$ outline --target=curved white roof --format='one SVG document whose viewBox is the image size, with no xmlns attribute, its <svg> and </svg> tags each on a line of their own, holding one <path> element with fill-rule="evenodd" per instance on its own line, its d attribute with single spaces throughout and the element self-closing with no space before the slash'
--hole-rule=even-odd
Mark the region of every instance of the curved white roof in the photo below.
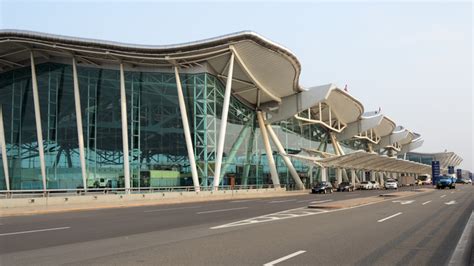
<svg viewBox="0 0 474 266">
<path fill-rule="evenodd" d="M 301 69 L 300 63 L 292 52 L 254 32 L 244 31 L 205 40 L 175 45 L 138 45 L 90 39 L 70 37 L 36 32 L 15 30 L 0 30 L 0 51 L 2 58 L 0 65 L 2 71 L 17 67 L 27 66 L 29 61 L 29 49 L 33 50 L 35 56 L 39 56 L 37 62 L 41 64 L 41 59 L 70 58 L 74 55 L 79 63 L 112 65 L 120 62 L 133 67 L 137 66 L 152 67 L 171 67 L 177 65 L 184 69 L 194 66 L 206 66 L 222 79 L 226 79 L 228 63 L 232 51 L 235 55 L 234 72 L 232 86 L 233 91 L 236 96 L 253 105 L 257 104 L 257 87 L 261 92 L 260 99 L 261 103 L 274 101 L 279 102 L 282 98 L 301 91 L 299 80 Z"/>
<path fill-rule="evenodd" d="M 388 136 L 389 135 L 395 130 L 396 126 L 395 122 L 388 117 L 384 115 L 382 120 L 380 124 L 375 128 L 374 129 L 375 134 L 380 137 Z"/>
</svg>

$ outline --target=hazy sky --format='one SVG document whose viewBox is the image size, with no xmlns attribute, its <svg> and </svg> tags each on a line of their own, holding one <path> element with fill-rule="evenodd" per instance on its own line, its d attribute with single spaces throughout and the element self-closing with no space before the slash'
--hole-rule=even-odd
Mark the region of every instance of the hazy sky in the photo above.
<svg viewBox="0 0 474 266">
<path fill-rule="evenodd" d="M 104 2 L 100 3 L 73 1 L 0 1 L 0 27 L 31 30 L 59 34 L 142 44 L 171 44 L 202 39 L 244 30 L 252 30 L 292 50 L 301 62 L 302 68 L 300 83 L 305 87 L 331 83 L 335 83 L 342 87 L 348 83 L 349 92 L 364 103 L 366 111 L 374 110 L 379 108 L 397 123 L 421 134 L 425 138 L 424 146 L 415 151 L 423 152 L 454 151 L 465 159 L 461 168 L 473 169 L 473 122 L 472 39 L 473 35 L 472 16 L 473 8 L 471 2 L 457 3 L 428 3 L 340 2 L 336 3 L 322 2 L 270 2 L 252 3 L 180 2 L 176 3 L 123 1 L 119 3 Z"/>
</svg>

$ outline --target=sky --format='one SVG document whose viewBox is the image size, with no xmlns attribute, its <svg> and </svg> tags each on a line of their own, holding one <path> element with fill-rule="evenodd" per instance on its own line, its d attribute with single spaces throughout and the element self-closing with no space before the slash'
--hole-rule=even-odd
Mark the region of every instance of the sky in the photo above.
<svg viewBox="0 0 474 266">
<path fill-rule="evenodd" d="M 415 151 L 420 152 L 440 152 L 446 150 L 455 152 L 464 159 L 461 168 L 473 170 L 473 35 L 473 5 L 470 1 L 453 3 L 424 1 L 416 3 L 407 1 L 391 3 L 383 1 L 315 2 L 306 1 L 224 2 L 102 1 L 20 1 L 0 0 L 0 28 L 31 30 L 57 34 L 140 44 L 173 44 L 198 40 L 244 30 L 252 30 L 290 49 L 298 58 L 302 66 L 300 83 L 304 88 L 333 82 L 343 88 L 347 83 L 349 92 L 363 103 L 366 111 L 379 109 L 398 124 L 422 135 L 425 141 L 423 146 Z"/>
</svg>

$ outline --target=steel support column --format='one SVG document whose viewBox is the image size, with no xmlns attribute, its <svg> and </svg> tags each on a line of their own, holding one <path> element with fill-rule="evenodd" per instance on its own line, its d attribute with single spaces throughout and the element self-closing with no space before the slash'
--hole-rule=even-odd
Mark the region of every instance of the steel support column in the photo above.
<svg viewBox="0 0 474 266">
<path fill-rule="evenodd" d="M 277 148 L 285 163 L 294 181 L 295 181 L 296 187 L 299 191 L 304 189 L 304 185 L 301 180 L 298 174 L 286 152 L 283 146 L 274 131 L 270 124 L 269 123 L 266 127 L 269 134 Z"/>
<path fill-rule="evenodd" d="M 342 184 L 342 168 L 336 168 L 336 174 L 337 184 L 338 186 L 341 182 Z"/>
<path fill-rule="evenodd" d="M 176 65 L 174 68 L 177 90 L 178 98 L 181 115 L 182 122 L 185 138 L 186 145 L 187 149 L 188 157 L 190 164 L 191 171 L 193 183 L 195 191 L 200 191 L 200 187 L 199 182 L 197 169 L 195 160 L 194 151 L 191 135 L 189 127 L 188 118 L 186 108 L 181 82 L 179 75 L 178 67 Z"/>
<path fill-rule="evenodd" d="M 323 182 L 328 181 L 327 174 L 327 169 L 326 167 L 322 167 L 321 170 L 321 181 Z"/>
<path fill-rule="evenodd" d="M 223 107 L 220 127 L 218 143 L 217 142 L 216 159 L 214 177 L 214 190 L 217 190 L 220 183 L 220 176 L 222 164 L 222 160 L 225 141 L 225 137 L 227 124 L 227 120 L 230 102 L 233 73 L 234 61 L 234 54 L 232 51 L 229 61 L 227 78 L 224 96 Z"/>
<path fill-rule="evenodd" d="M 43 190 L 46 191 L 47 187 L 45 162 L 44 153 L 43 140 L 41 120 L 40 107 L 37 78 L 36 74 L 34 58 L 33 51 L 30 51 L 31 75 L 32 73 L 32 86 L 34 106 L 35 117 L 38 148 L 40 163 L 41 174 L 42 178 Z"/>
<path fill-rule="evenodd" d="M 277 170 L 276 167 L 271 146 L 269 140 L 263 117 L 263 113 L 261 111 L 257 111 L 257 115 L 260 129 L 266 152 L 272 181 L 275 187 L 279 187 L 280 183 Z"/>
<path fill-rule="evenodd" d="M 252 123 L 250 137 L 248 141 L 246 154 L 246 158 L 243 172 L 243 176 L 242 185 L 246 186 L 248 183 L 248 179 L 250 174 L 250 170 L 253 152 L 254 141 L 256 132 L 255 127 L 255 125 L 254 120 Z"/>
<path fill-rule="evenodd" d="M 121 112 L 122 132 L 123 152 L 124 170 L 125 192 L 130 194 L 130 173 L 129 158 L 128 135 L 127 109 L 126 95 L 125 86 L 125 79 L 124 68 L 123 63 L 120 63 L 120 92 Z"/>
<path fill-rule="evenodd" d="M 73 56 L 72 60 L 73 72 L 73 79 L 74 93 L 75 103 L 76 121 L 78 137 L 78 144 L 80 161 L 81 167 L 81 171 L 83 183 L 84 190 L 87 191 L 87 180 L 86 167 L 84 149 L 83 127 L 82 123 L 81 104 L 80 98 L 79 83 L 77 71 L 76 59 Z"/>
<path fill-rule="evenodd" d="M 356 178 L 356 173 L 355 169 L 351 169 L 351 183 L 355 188 Z"/>
<path fill-rule="evenodd" d="M 4 177 L 7 191 L 10 191 L 9 171 L 7 157 L 6 148 L 5 133 L 4 129 L 3 116 L 2 105 L 0 105 L 0 151 L 2 155 L 2 160 L 4 171 Z"/>
<path fill-rule="evenodd" d="M 222 165 L 222 170 L 220 175 L 220 179 L 222 179 L 228 166 L 234 159 L 241 145 L 247 136 L 251 127 L 249 124 L 245 125 L 244 126 L 240 132 L 238 137 L 235 141 L 225 161 Z"/>
</svg>

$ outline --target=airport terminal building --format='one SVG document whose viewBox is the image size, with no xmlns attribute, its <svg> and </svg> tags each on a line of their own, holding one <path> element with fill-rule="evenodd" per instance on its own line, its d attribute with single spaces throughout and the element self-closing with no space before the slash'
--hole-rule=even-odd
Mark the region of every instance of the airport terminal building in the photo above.
<svg viewBox="0 0 474 266">
<path fill-rule="evenodd" d="M 347 91 L 332 84 L 303 88 L 299 83 L 301 66 L 296 56 L 289 50 L 253 32 L 240 32 L 206 40 L 176 45 L 153 46 L 128 44 L 15 30 L 1 30 L 0 35 L 0 182 L 0 190 L 42 190 L 105 187 L 131 189 L 157 187 L 192 187 L 196 190 L 225 188 L 229 186 L 283 185 L 301 189 L 319 181 L 359 181 L 368 178 L 382 180 L 392 176 L 431 173 L 431 167 L 422 161 L 406 160 L 404 155 L 422 145 L 423 141 L 420 135 L 404 127 L 378 111 L 365 110 L 363 104 Z M 449 163 L 456 167 L 462 160 L 458 157 Z"/>
</svg>

